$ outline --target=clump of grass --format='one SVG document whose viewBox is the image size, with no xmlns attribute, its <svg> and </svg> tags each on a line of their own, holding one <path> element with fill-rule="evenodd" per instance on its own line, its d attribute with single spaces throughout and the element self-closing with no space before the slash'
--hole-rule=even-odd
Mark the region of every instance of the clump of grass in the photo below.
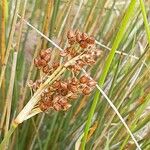
<svg viewBox="0 0 150 150">
<path fill-rule="evenodd" d="M 148 1 L 139 0 L 139 2 L 134 0 L 104 1 L 98 0 L 94 1 L 90 0 L 85 1 L 81 0 L 66 1 L 58 0 L 54 1 L 48 0 L 44 1 L 40 0 L 34 1 L 28 0 L 22 1 L 10 1 L 2 0 L 0 7 L 1 26 L 0 45 L 0 97 L 1 101 L 0 110 L 0 135 L 2 143 L 1 147 L 6 145 L 5 149 L 75 149 L 115 149 L 149 149 L 149 132 L 148 128 L 150 115 L 149 114 L 149 88 L 150 84 L 149 71 L 149 42 L 150 32 L 147 17 L 149 10 L 149 5 Z M 89 57 L 85 58 L 85 50 L 90 51 L 98 56 L 94 57 L 88 52 Z M 80 31 L 88 33 L 72 32 L 66 33 L 71 29 L 80 29 Z M 94 44 L 92 36 L 96 38 Z M 91 44 L 87 43 L 89 37 Z M 23 122 L 22 126 L 17 125 Z M 99 85 L 95 83 L 98 81 Z M 66 39 L 67 34 L 68 40 Z"/>
</svg>

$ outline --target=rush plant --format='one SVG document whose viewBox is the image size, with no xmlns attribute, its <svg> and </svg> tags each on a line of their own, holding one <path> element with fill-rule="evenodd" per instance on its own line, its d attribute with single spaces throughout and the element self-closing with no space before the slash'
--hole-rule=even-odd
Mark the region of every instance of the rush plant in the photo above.
<svg viewBox="0 0 150 150">
<path fill-rule="evenodd" d="M 0 5 L 0 144 L 0 149 L 5 150 L 27 150 L 73 150 L 105 150 L 109 149 L 130 150 L 138 149 L 146 150 L 150 150 L 150 136 L 149 127 L 150 113 L 149 109 L 150 105 L 150 52 L 149 47 L 150 41 L 149 16 L 150 7 L 149 0 L 54 0 L 23 0 L 1 0 Z"/>
</svg>

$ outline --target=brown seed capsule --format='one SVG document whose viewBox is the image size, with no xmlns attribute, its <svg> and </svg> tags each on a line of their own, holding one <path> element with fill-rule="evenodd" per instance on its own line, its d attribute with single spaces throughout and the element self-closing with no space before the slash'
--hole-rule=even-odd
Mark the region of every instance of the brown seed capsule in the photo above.
<svg viewBox="0 0 150 150">
<path fill-rule="evenodd" d="M 67 56 L 67 52 L 65 51 L 61 51 L 60 54 L 60 56 L 64 57 Z"/>
<path fill-rule="evenodd" d="M 39 59 L 38 62 L 39 67 L 45 67 L 47 64 L 45 60 L 41 59 Z"/>
<path fill-rule="evenodd" d="M 40 103 L 38 104 L 40 109 L 42 110 L 40 111 L 44 111 L 43 112 L 47 110 L 47 109 L 46 105 L 42 102 L 38 102 Z"/>
<path fill-rule="evenodd" d="M 67 83 L 65 82 L 60 82 L 60 85 L 62 89 L 66 90 L 67 88 Z"/>
<path fill-rule="evenodd" d="M 33 83 L 33 81 L 31 80 L 29 80 L 28 85 L 30 87 L 32 87 Z"/>
<path fill-rule="evenodd" d="M 74 57 L 78 54 L 74 51 L 72 51 L 69 53 L 71 57 Z"/>
<path fill-rule="evenodd" d="M 50 53 L 49 55 L 48 53 L 44 58 L 44 60 L 48 63 L 50 61 L 51 57 Z"/>
<path fill-rule="evenodd" d="M 81 35 L 82 34 L 78 33 L 76 35 L 76 40 L 78 43 L 82 40 Z"/>
<path fill-rule="evenodd" d="M 49 73 L 50 69 L 48 65 L 44 66 L 46 67 L 43 67 L 42 71 L 46 74 Z"/>
<path fill-rule="evenodd" d="M 71 106 L 71 104 L 67 103 L 65 103 L 67 104 L 63 106 L 63 111 L 64 111 L 68 110 Z"/>
<path fill-rule="evenodd" d="M 76 42 L 74 38 L 70 38 L 68 41 L 69 44 L 72 45 Z"/>
<path fill-rule="evenodd" d="M 53 69 L 57 69 L 59 66 L 60 65 L 59 62 L 53 62 L 52 67 Z"/>
<path fill-rule="evenodd" d="M 56 104 L 53 104 L 53 108 L 57 111 L 61 111 L 62 110 L 62 106 L 58 103 L 54 103 Z"/>
<path fill-rule="evenodd" d="M 86 75 L 82 75 L 84 76 L 81 76 L 79 81 L 81 81 L 79 82 L 83 84 L 88 83 L 89 79 Z"/>
<path fill-rule="evenodd" d="M 35 58 L 34 61 L 35 66 L 38 67 L 39 67 L 39 58 Z"/>
<path fill-rule="evenodd" d="M 62 96 L 66 96 L 68 94 L 68 90 L 66 89 L 62 89 L 60 92 L 60 93 Z"/>
<path fill-rule="evenodd" d="M 72 69 L 74 73 L 78 73 L 81 69 L 81 67 L 77 64 L 73 65 L 72 64 Z"/>
<path fill-rule="evenodd" d="M 95 44 L 95 39 L 92 37 L 90 37 L 86 39 L 86 42 L 89 44 Z"/>
<path fill-rule="evenodd" d="M 85 64 L 86 63 L 82 60 L 77 60 L 77 63 L 82 69 L 83 67 Z"/>
<path fill-rule="evenodd" d="M 88 47 L 88 43 L 86 41 L 82 40 L 80 42 L 80 47 L 83 48 L 87 48 Z"/>
<path fill-rule="evenodd" d="M 61 106 L 65 106 L 68 102 L 67 103 L 67 99 L 63 98 L 61 98 L 58 102 Z"/>
<path fill-rule="evenodd" d="M 71 47 L 67 47 L 65 50 L 68 55 L 72 50 L 72 48 Z"/>
<path fill-rule="evenodd" d="M 49 92 L 45 94 L 47 95 L 45 96 L 49 99 L 47 100 L 52 100 L 52 95 L 51 94 L 53 93 Z"/>
<path fill-rule="evenodd" d="M 78 98 L 78 94 L 74 93 L 71 93 L 73 94 L 68 97 L 70 99 L 77 99 Z"/>
<path fill-rule="evenodd" d="M 67 34 L 67 37 L 68 39 L 76 37 L 75 36 L 75 35 L 74 31 L 70 30 L 69 30 Z"/>
<path fill-rule="evenodd" d="M 41 50 L 39 55 L 41 55 L 39 56 L 43 59 L 46 57 L 47 53 L 45 50 Z"/>
<path fill-rule="evenodd" d="M 91 80 L 86 84 L 90 87 L 92 87 L 96 86 L 96 82 L 92 80 Z"/>
<path fill-rule="evenodd" d="M 88 37 L 86 33 L 82 33 L 81 35 L 81 39 L 84 40 L 86 40 Z"/>
<path fill-rule="evenodd" d="M 68 84 L 68 91 L 69 89 L 72 93 L 76 93 L 78 90 L 77 86 L 70 84 Z"/>
<path fill-rule="evenodd" d="M 50 48 L 49 48 L 44 51 L 48 54 L 51 54 L 51 52 Z"/>
<path fill-rule="evenodd" d="M 40 109 L 43 111 L 47 111 L 48 109 L 52 108 L 52 102 L 48 100 L 41 100 L 38 104 Z"/>
<path fill-rule="evenodd" d="M 61 88 L 61 84 L 60 81 L 55 81 L 52 86 L 53 88 L 57 89 Z"/>
<path fill-rule="evenodd" d="M 76 85 L 77 86 L 79 82 L 78 83 L 78 79 L 74 77 L 74 78 L 71 79 L 71 83 L 72 85 Z"/>
<path fill-rule="evenodd" d="M 87 59 L 86 62 L 91 65 L 95 63 L 95 60 L 93 59 Z"/>
<path fill-rule="evenodd" d="M 42 82 L 41 80 L 36 80 L 36 82 L 35 82 L 37 86 L 38 88 Z"/>
<path fill-rule="evenodd" d="M 85 95 L 89 95 L 91 92 L 92 91 L 90 87 L 86 86 L 82 91 L 83 94 Z"/>
</svg>

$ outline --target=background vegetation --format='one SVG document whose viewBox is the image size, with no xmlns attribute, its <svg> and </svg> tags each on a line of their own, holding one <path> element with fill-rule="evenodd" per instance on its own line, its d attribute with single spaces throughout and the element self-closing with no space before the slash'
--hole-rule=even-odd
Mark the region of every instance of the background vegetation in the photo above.
<svg viewBox="0 0 150 150">
<path fill-rule="evenodd" d="M 40 150 L 65 150 L 79 149 L 80 143 L 82 143 L 81 147 L 83 150 L 86 143 L 86 150 L 101 149 L 107 150 L 110 149 L 115 150 L 122 149 L 133 150 L 137 148 L 137 145 L 125 127 L 122 120 L 120 120 L 114 107 L 112 108 L 108 102 L 108 98 L 114 104 L 128 126 L 142 150 L 150 150 L 150 69 L 150 52 L 149 48 L 150 38 L 150 32 L 148 23 L 150 11 L 150 0 L 134 0 L 1 0 L 0 10 L 0 40 L 0 74 L 0 134 L 1 142 L 10 127 L 11 122 L 29 100 L 32 95 L 28 86 L 29 79 L 35 80 L 41 75 L 33 65 L 33 60 L 41 49 L 52 48 L 52 53 L 53 59 L 59 59 L 59 50 L 58 46 L 64 49 L 67 43 L 66 32 L 71 29 L 77 29 L 95 37 L 97 46 L 103 53 L 92 68 L 86 68 L 86 71 L 99 83 L 100 89 L 95 88 L 90 96 L 82 96 L 73 103 L 71 108 L 66 112 L 61 112 L 51 111 L 48 113 L 41 113 L 20 125 L 16 130 L 9 141 L 8 149 L 19 150 L 31 149 Z M 99 93 L 102 87 L 104 93 Z"/>
</svg>

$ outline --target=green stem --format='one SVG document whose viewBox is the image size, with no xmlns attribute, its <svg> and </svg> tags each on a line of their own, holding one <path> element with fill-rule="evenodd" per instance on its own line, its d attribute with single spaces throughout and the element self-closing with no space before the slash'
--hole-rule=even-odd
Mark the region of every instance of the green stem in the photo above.
<svg viewBox="0 0 150 150">
<path fill-rule="evenodd" d="M 145 26 L 145 31 L 146 29 L 147 38 L 150 45 L 150 31 L 149 24 L 147 19 L 146 12 L 143 0 L 138 0 L 140 1 L 140 5 L 142 13 Z"/>
<path fill-rule="evenodd" d="M 3 150 L 10 138 L 13 133 L 18 126 L 20 124 L 18 124 L 14 122 L 13 122 L 9 130 L 5 136 L 3 140 L 0 145 L 0 150 Z"/>
<path fill-rule="evenodd" d="M 102 87 L 106 78 L 111 64 L 114 57 L 116 51 L 119 46 L 120 43 L 123 37 L 127 27 L 128 23 L 132 17 L 133 13 L 135 9 L 136 0 L 131 0 L 131 1 L 125 13 L 125 15 L 122 21 L 118 32 L 114 42 L 112 46 L 112 48 L 106 60 L 105 67 L 104 65 L 103 71 L 100 77 L 99 82 L 99 86 Z M 85 148 L 85 146 L 88 134 L 91 124 L 92 119 L 94 114 L 95 108 L 96 110 L 97 103 L 100 97 L 100 92 L 97 90 L 91 107 L 86 124 L 84 132 L 84 134 L 81 144 L 81 150 L 84 150 Z"/>
</svg>

